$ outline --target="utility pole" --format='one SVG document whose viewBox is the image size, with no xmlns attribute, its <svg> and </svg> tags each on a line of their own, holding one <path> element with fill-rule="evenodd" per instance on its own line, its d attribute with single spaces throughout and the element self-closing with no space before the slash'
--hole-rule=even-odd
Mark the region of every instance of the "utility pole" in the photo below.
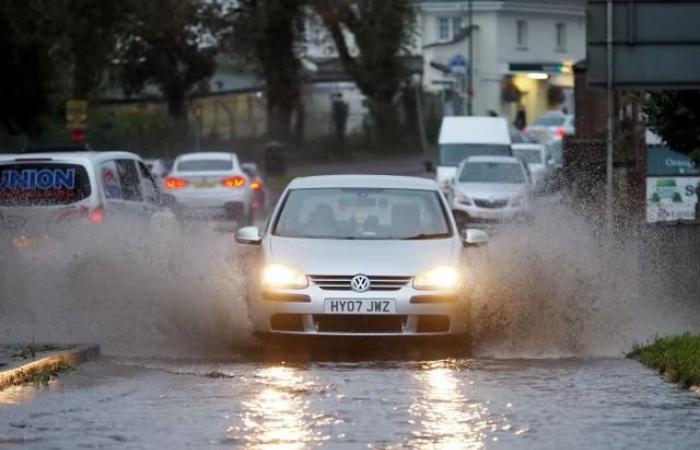
<svg viewBox="0 0 700 450">
<path fill-rule="evenodd" d="M 608 230 L 611 230 L 613 225 L 613 149 L 614 127 L 614 115 L 613 68 L 613 4 L 612 0 L 607 0 L 607 28 L 606 32 L 607 48 L 606 78 L 607 84 L 607 140 L 606 145 L 607 149 L 606 156 L 606 221 Z"/>
<path fill-rule="evenodd" d="M 473 116 L 473 0 L 468 0 L 468 37 L 469 41 L 468 52 L 468 70 L 467 77 L 468 75 L 467 92 L 467 116 Z"/>
</svg>

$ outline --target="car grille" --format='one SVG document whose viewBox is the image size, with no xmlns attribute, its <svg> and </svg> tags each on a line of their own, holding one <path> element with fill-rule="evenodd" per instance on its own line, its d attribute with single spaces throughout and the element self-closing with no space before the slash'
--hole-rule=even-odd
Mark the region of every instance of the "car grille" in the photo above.
<svg viewBox="0 0 700 450">
<path fill-rule="evenodd" d="M 502 208 L 506 207 L 508 203 L 507 199 L 492 200 L 478 199 L 473 199 L 476 206 L 483 208 L 495 209 Z"/>
<path fill-rule="evenodd" d="M 309 277 L 314 284 L 325 290 L 347 291 L 351 291 L 351 280 L 356 275 L 310 275 Z M 367 276 L 370 280 L 370 286 L 369 291 L 392 291 L 399 290 L 409 282 L 412 277 L 406 276 Z"/>
<path fill-rule="evenodd" d="M 359 333 L 401 333 L 407 319 L 407 315 L 331 315 L 319 314 L 313 316 L 318 332 Z"/>
</svg>

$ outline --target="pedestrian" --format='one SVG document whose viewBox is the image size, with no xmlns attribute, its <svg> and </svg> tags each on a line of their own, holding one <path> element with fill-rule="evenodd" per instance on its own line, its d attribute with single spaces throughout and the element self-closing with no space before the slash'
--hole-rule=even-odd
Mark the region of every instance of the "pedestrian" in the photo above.
<svg viewBox="0 0 700 450">
<path fill-rule="evenodd" d="M 513 124 L 517 129 L 522 130 L 527 126 L 527 122 L 526 113 L 524 106 L 520 105 L 519 106 Z"/>
</svg>

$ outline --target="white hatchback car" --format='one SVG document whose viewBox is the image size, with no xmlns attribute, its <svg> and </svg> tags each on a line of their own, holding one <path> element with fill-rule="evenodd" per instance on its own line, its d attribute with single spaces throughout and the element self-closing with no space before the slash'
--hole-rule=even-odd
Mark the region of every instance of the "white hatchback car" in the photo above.
<svg viewBox="0 0 700 450">
<path fill-rule="evenodd" d="M 475 156 L 464 159 L 458 168 L 454 184 L 452 200 L 452 210 L 456 220 L 461 226 L 474 222 L 499 222 L 528 217 L 529 212 L 531 192 L 531 182 L 528 171 L 521 160 L 515 157 L 483 156 Z"/>
<path fill-rule="evenodd" d="M 468 330 L 469 305 L 461 290 L 460 261 L 464 245 L 479 245 L 486 242 L 487 236 L 479 230 L 467 230 L 463 241 L 450 213 L 447 202 L 434 181 L 420 178 L 373 175 L 334 175 L 299 178 L 292 181 L 283 193 L 266 228 L 260 233 L 257 227 L 242 228 L 236 234 L 236 242 L 259 246 L 242 263 L 246 266 L 248 306 L 254 329 L 257 333 L 347 336 L 407 336 L 464 335 Z"/>
<path fill-rule="evenodd" d="M 240 165 L 237 157 L 234 153 L 216 152 L 198 152 L 183 154 L 177 157 L 170 173 L 164 180 L 165 191 L 175 196 L 180 214 L 185 217 L 226 220 L 232 220 L 245 223 L 250 223 L 251 213 L 252 191 L 249 187 L 250 179 Z"/>
</svg>

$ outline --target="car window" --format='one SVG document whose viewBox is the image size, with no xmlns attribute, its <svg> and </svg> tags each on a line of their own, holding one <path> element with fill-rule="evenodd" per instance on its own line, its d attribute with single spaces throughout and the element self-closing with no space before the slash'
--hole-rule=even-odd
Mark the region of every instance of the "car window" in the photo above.
<svg viewBox="0 0 700 450">
<path fill-rule="evenodd" d="M 141 184 L 145 198 L 148 202 L 153 203 L 158 203 L 159 199 L 159 191 L 156 183 L 151 174 L 147 168 L 142 162 L 138 162 L 139 169 L 141 177 Z"/>
<path fill-rule="evenodd" d="M 459 178 L 460 182 L 497 183 L 505 183 L 522 184 L 526 182 L 525 175 L 522 166 L 518 163 L 492 162 L 469 162 L 464 164 L 460 173 Z"/>
<path fill-rule="evenodd" d="M 229 171 L 233 169 L 233 161 L 229 159 L 204 159 L 200 160 L 190 160 L 180 161 L 177 166 L 177 170 L 181 172 L 185 172 L 192 171 L 190 172 L 203 171 Z"/>
<path fill-rule="evenodd" d="M 143 197 L 141 191 L 141 184 L 140 179 L 136 165 L 136 161 L 131 159 L 120 159 L 115 161 L 121 183 L 123 199 L 129 201 L 142 201 Z"/>
<path fill-rule="evenodd" d="M 542 152 L 537 149 L 513 149 L 514 156 L 519 158 L 523 160 L 527 164 L 543 164 L 544 162 L 542 158 Z"/>
<path fill-rule="evenodd" d="M 297 189 L 288 193 L 272 233 L 279 236 L 294 237 L 338 239 L 420 239 L 448 237 L 452 235 L 448 219 L 438 193 L 434 191 L 402 189 L 329 188 Z"/>
<path fill-rule="evenodd" d="M 29 163 L 13 163 L 0 165 L 0 206 L 41 206 L 64 205 L 77 202 L 90 196 L 92 191 L 89 176 L 83 165 L 46 162 L 31 162 Z"/>
<path fill-rule="evenodd" d="M 121 182 L 115 161 L 107 161 L 100 164 L 99 171 L 99 176 L 104 192 L 105 198 L 111 200 L 122 200 L 123 196 Z"/>
<path fill-rule="evenodd" d="M 439 165 L 444 166 L 456 166 L 465 159 L 470 156 L 512 156 L 511 145 L 477 144 L 444 144 L 440 146 L 439 157 Z"/>
<path fill-rule="evenodd" d="M 565 116 L 552 115 L 550 116 L 542 116 L 537 119 L 533 124 L 535 126 L 562 126 L 565 121 Z"/>
</svg>

